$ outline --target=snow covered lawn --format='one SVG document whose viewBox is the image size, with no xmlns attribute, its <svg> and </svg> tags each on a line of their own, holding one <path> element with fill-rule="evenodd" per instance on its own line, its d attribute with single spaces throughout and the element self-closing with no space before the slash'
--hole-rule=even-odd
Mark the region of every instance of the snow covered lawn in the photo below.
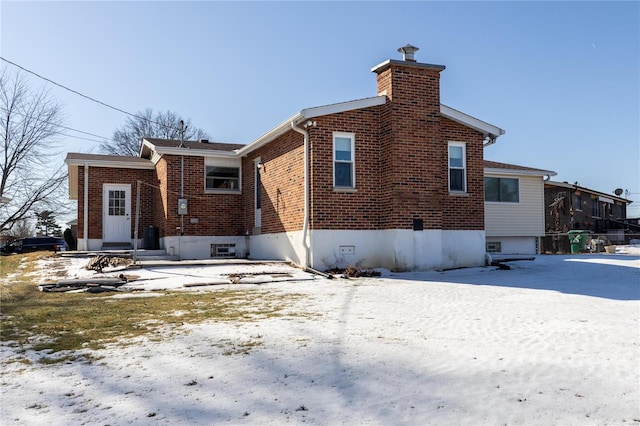
<svg viewBox="0 0 640 426">
<path fill-rule="evenodd" d="M 142 424 L 190 425 L 230 424 L 279 425 L 285 424 L 352 425 L 505 425 L 616 425 L 640 423 L 640 256 L 628 254 L 602 255 L 538 256 L 535 261 L 512 262 L 508 272 L 491 267 L 439 272 L 386 274 L 381 278 L 285 281 L 244 285 L 279 295 L 296 294 L 287 307 L 292 314 L 253 321 L 189 324 L 92 353 L 94 361 L 45 364 L 38 362 L 46 353 L 24 352 L 5 341 L 0 348 L 2 366 L 1 425 Z M 181 274 L 199 279 L 225 274 L 224 265 L 188 269 L 154 270 L 181 289 Z M 204 297 L 232 284 L 192 288 Z M 162 276 L 149 277 L 149 285 L 158 286 Z M 14 362 L 25 357 L 33 363 Z"/>
</svg>

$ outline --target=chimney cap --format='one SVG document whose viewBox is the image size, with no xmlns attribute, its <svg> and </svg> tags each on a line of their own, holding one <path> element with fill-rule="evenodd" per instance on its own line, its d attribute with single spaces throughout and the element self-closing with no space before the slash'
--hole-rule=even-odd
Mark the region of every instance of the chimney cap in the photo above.
<svg viewBox="0 0 640 426">
<path fill-rule="evenodd" d="M 419 49 L 418 47 L 413 46 L 409 44 L 406 44 L 405 46 L 398 48 L 398 52 L 402 53 L 404 61 L 415 62 L 414 55 Z"/>
</svg>

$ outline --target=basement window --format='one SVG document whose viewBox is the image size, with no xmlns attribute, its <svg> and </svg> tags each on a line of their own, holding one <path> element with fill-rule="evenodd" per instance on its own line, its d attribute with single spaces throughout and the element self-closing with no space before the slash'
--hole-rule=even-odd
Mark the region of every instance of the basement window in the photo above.
<svg viewBox="0 0 640 426">
<path fill-rule="evenodd" d="M 491 253 L 501 253 L 501 242 L 486 242 L 486 252 Z"/>
<path fill-rule="evenodd" d="M 236 253 L 235 244 L 229 243 L 223 243 L 221 244 L 211 244 L 211 252 L 210 254 L 212 258 L 236 258 Z"/>
</svg>

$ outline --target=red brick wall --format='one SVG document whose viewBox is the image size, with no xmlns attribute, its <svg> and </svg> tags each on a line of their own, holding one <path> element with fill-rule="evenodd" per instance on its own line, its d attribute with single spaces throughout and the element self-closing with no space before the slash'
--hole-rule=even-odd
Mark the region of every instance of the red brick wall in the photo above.
<svg viewBox="0 0 640 426">
<path fill-rule="evenodd" d="M 205 193 L 205 164 L 204 157 L 184 156 L 184 196 L 188 201 L 188 214 L 184 216 L 184 235 L 191 236 L 219 236 L 242 235 L 244 231 L 243 216 L 243 198 L 242 193 L 219 194 Z M 178 202 L 181 192 L 181 157 L 165 155 L 159 162 L 157 168 L 161 183 L 162 204 L 163 212 L 166 222 L 164 229 L 164 235 L 178 235 L 181 224 L 181 218 L 178 212 Z M 191 224 L 191 218 L 198 218 L 198 224 Z"/>
<path fill-rule="evenodd" d="M 259 157 L 264 165 L 261 173 L 262 191 L 262 201 L 261 208 L 262 214 L 261 233 L 277 233 L 298 230 L 302 229 L 304 214 L 304 152 L 303 135 L 291 130 L 268 144 L 250 153 L 247 157 L 243 157 L 243 195 L 245 208 L 244 219 L 244 228 L 252 234 L 255 223 L 255 179 L 254 160 Z"/>
<path fill-rule="evenodd" d="M 310 204 L 311 210 L 310 229 L 412 229 L 414 219 L 423 219 L 424 229 L 484 229 L 483 178 L 483 135 L 478 132 L 440 116 L 439 79 L 440 67 L 424 67 L 401 64 L 391 64 L 378 72 L 378 92 L 385 91 L 389 99 L 385 105 L 314 118 L 318 126 L 308 128 L 310 139 Z M 262 233 L 273 233 L 302 229 L 304 207 L 303 138 L 301 134 L 290 131 L 243 159 L 245 214 L 245 228 L 252 231 L 254 224 L 254 159 L 260 157 L 264 165 L 262 177 Z M 355 133 L 355 155 L 356 187 L 354 192 L 335 191 L 333 187 L 333 132 Z M 448 141 L 466 142 L 468 195 L 462 196 L 449 195 L 448 187 Z"/>
<path fill-rule="evenodd" d="M 447 148 L 449 142 L 466 142 L 467 190 L 467 196 L 451 195 L 445 195 L 443 205 L 443 229 L 452 230 L 484 230 L 484 176 L 483 153 L 483 134 L 451 120 L 443 118 L 441 123 L 443 147 Z M 448 153 L 444 152 L 446 156 L 444 166 L 441 172 L 444 179 L 445 188 L 448 193 Z"/>
<path fill-rule="evenodd" d="M 137 183 L 138 179 L 147 184 L 153 184 L 155 179 L 152 170 L 144 170 L 97 167 L 89 167 L 89 186 L 88 191 L 89 199 L 88 220 L 88 239 L 102 239 L 103 189 L 103 184 L 106 183 L 131 185 L 131 226 L 132 230 L 131 239 L 134 235 L 135 215 L 136 209 Z M 139 236 L 142 237 L 144 226 L 155 225 L 153 211 L 143 207 L 152 203 L 154 198 L 154 189 L 147 185 L 142 185 L 140 194 L 141 198 L 141 214 L 139 220 Z M 79 165 L 78 176 L 78 239 L 84 238 L 84 167 Z"/>
<path fill-rule="evenodd" d="M 178 235 L 181 221 L 177 211 L 180 188 L 181 165 L 179 156 L 164 156 L 157 164 L 155 170 L 142 170 L 115 168 L 89 167 L 89 239 L 102 239 L 102 213 L 103 208 L 102 189 L 104 183 L 123 184 L 130 184 L 132 189 L 132 201 L 131 218 L 133 239 L 135 222 L 137 180 L 141 180 L 141 203 L 138 236 L 142 239 L 145 226 L 157 226 L 160 231 L 160 237 Z M 184 193 L 189 203 L 188 214 L 184 218 L 184 235 L 241 235 L 244 231 L 243 216 L 244 212 L 242 194 L 206 194 L 204 188 L 204 158 L 185 156 Z M 84 238 L 84 168 L 80 165 L 78 183 L 79 192 L 78 209 L 78 238 Z M 192 224 L 190 218 L 198 218 L 198 224 Z"/>
<path fill-rule="evenodd" d="M 310 176 L 311 185 L 310 200 L 312 213 L 310 220 L 310 229 L 379 229 L 381 225 L 380 201 L 381 197 L 381 166 L 383 162 L 380 157 L 380 107 L 373 107 L 316 118 L 317 126 L 308 129 L 310 136 L 310 154 L 312 169 Z M 353 133 L 355 137 L 354 165 L 355 169 L 355 192 L 335 191 L 333 185 L 333 132 L 342 132 Z"/>
<path fill-rule="evenodd" d="M 412 229 L 414 219 L 423 219 L 424 229 L 441 229 L 443 216 L 443 198 L 447 189 L 447 181 L 439 171 L 446 167 L 447 157 L 447 148 L 442 143 L 441 129 L 439 75 L 441 69 L 437 67 L 426 68 L 412 64 L 392 64 L 377 70 L 378 92 L 386 92 L 389 100 L 381 113 L 381 133 L 382 197 L 383 211 L 388 212 L 382 219 L 382 227 L 386 229 Z"/>
</svg>

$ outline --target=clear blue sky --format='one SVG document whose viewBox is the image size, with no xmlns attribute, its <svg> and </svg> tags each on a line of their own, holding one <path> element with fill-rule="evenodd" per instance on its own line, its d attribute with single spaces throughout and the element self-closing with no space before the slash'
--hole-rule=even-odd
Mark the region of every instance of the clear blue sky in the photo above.
<svg viewBox="0 0 640 426">
<path fill-rule="evenodd" d="M 178 112 L 222 142 L 248 143 L 301 109 L 376 95 L 375 75 L 369 69 L 388 58 L 400 59 L 396 49 L 407 43 L 420 47 L 416 60 L 448 67 L 441 75 L 441 102 L 506 130 L 506 134 L 484 152 L 486 159 L 557 171 L 556 180 L 573 182 L 608 193 L 619 187 L 630 191 L 635 202 L 628 215 L 640 216 L 640 2 L 120 2 L 1 2 L 0 54 L 6 58 L 66 86 L 134 114 L 147 107 Z M 107 137 L 126 120 L 126 116 L 51 85 L 51 95 L 64 103 L 69 127 Z M 98 143 L 63 137 L 67 151 L 86 152 L 97 149 Z M 32 76 L 34 85 L 46 84 Z"/>
</svg>

